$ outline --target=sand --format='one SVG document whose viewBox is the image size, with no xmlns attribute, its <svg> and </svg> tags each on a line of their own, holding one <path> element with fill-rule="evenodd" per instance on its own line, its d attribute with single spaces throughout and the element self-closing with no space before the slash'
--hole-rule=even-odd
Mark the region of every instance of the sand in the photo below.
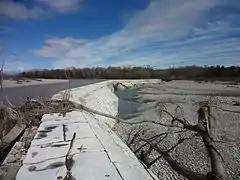
<svg viewBox="0 0 240 180">
<path fill-rule="evenodd" d="M 17 81 L 13 80 L 4 80 L 3 83 L 3 88 L 13 87 L 28 86 L 36 85 L 47 84 L 57 83 L 68 82 L 68 80 L 60 79 L 24 79 L 26 80 L 21 80 Z"/>
</svg>

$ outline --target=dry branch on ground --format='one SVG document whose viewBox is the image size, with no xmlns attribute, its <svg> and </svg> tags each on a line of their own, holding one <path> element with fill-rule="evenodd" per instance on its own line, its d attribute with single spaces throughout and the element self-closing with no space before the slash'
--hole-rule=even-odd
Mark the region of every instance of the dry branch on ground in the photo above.
<svg viewBox="0 0 240 180">
<path fill-rule="evenodd" d="M 227 179 L 224 166 L 224 160 L 215 143 L 217 142 L 212 133 L 212 121 L 217 120 L 213 117 L 212 112 L 211 101 L 206 101 L 198 104 L 199 106 L 198 113 L 198 119 L 196 124 L 192 124 L 181 115 L 181 109 L 177 104 L 174 113 L 168 111 L 166 105 L 158 102 L 156 106 L 160 119 L 159 121 L 152 121 L 140 122 L 142 123 L 153 124 L 166 127 L 167 129 L 166 131 L 159 133 L 150 133 L 149 127 L 145 128 L 138 123 L 131 125 L 132 127 L 126 141 L 128 145 L 136 155 L 149 169 L 152 165 L 161 160 L 164 160 L 171 168 L 173 170 L 187 179 L 192 180 L 223 180 Z M 186 144 L 195 139 L 202 144 L 198 146 L 204 145 L 205 149 L 210 161 L 210 170 L 205 173 L 200 173 L 193 170 L 185 165 L 180 163 L 177 158 L 172 156 L 172 152 L 181 147 L 182 144 Z M 180 113 L 176 113 L 178 111 Z M 123 123 L 126 121 L 122 121 Z"/>
<path fill-rule="evenodd" d="M 7 105 L 1 105 L 0 110 L 0 149 L 3 149 L 7 147 L 11 142 L 15 140 L 22 131 L 27 127 L 37 126 L 38 127 L 40 125 L 43 114 L 60 113 L 60 114 L 72 111 L 74 106 L 73 107 L 73 103 L 67 100 L 47 100 L 49 99 L 41 100 L 31 100 L 28 98 L 22 105 L 18 106 L 13 106 L 9 104 Z"/>
</svg>

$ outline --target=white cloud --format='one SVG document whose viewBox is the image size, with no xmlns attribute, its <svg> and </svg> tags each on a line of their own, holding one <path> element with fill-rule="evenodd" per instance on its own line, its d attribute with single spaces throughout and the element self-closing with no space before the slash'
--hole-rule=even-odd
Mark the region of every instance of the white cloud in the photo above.
<svg viewBox="0 0 240 180">
<path fill-rule="evenodd" d="M 127 24 L 122 30 L 107 36 L 92 40 L 87 40 L 68 38 L 53 38 L 46 40 L 46 45 L 37 50 L 33 50 L 34 53 L 45 57 L 55 58 L 54 67 L 58 68 L 70 66 L 74 66 L 79 67 L 86 66 L 107 65 L 105 64 L 114 65 L 134 64 L 136 65 L 151 64 L 160 66 L 162 64 L 171 64 L 192 58 L 202 58 L 204 62 L 210 56 L 218 58 L 217 53 L 228 54 L 232 48 L 232 59 L 239 49 L 235 49 L 239 39 L 230 40 L 224 36 L 233 28 L 226 22 L 222 21 L 209 23 L 206 19 L 206 15 L 208 11 L 217 6 L 222 5 L 222 1 L 216 0 L 164 0 L 160 1 L 156 0 L 151 2 L 147 8 L 130 18 Z M 143 51 L 147 51 L 143 57 L 139 57 L 138 53 Z M 199 22 L 206 24 L 205 28 L 199 27 Z M 194 37 L 188 36 L 191 31 Z M 114 62 L 114 58 L 119 59 Z M 220 60 L 224 61 L 223 56 Z M 217 37 L 218 41 L 215 40 Z M 110 64 L 111 62 L 115 64 Z"/>
<path fill-rule="evenodd" d="M 71 52 L 71 50 L 81 45 L 82 43 L 83 45 L 88 41 L 82 40 L 81 40 L 70 38 L 50 38 L 52 39 L 48 39 L 44 42 L 46 42 L 46 46 L 43 46 L 42 48 L 35 50 L 31 51 L 34 53 L 45 57 L 55 58 L 59 58 L 66 55 L 67 53 Z"/>
<path fill-rule="evenodd" d="M 17 72 L 21 72 L 33 69 L 34 68 L 30 65 L 23 62 L 25 61 L 6 61 L 4 65 L 4 72 L 7 73 Z"/>
<path fill-rule="evenodd" d="M 36 0 L 39 2 L 45 4 L 50 7 L 54 10 L 58 12 L 67 12 L 74 11 L 78 9 L 80 7 L 81 3 L 82 0 Z"/>
<path fill-rule="evenodd" d="M 34 0 L 35 2 L 35 6 L 31 7 L 31 8 L 24 4 L 19 2 L 16 2 L 12 0 L 1 0 L 0 3 L 0 16 L 6 18 L 17 19 L 21 20 L 26 19 L 35 19 L 44 17 L 49 16 L 55 13 L 64 13 L 74 11 L 78 9 L 80 7 L 82 0 Z"/>
<path fill-rule="evenodd" d="M 15 2 L 10 0 L 2 0 L 0 3 L 0 16 L 2 17 L 16 19 L 24 19 L 33 18 L 33 19 L 48 15 L 49 13 L 49 12 L 37 6 L 33 7 L 34 8 L 29 8 L 26 6 L 20 3 Z"/>
<path fill-rule="evenodd" d="M 166 40 L 172 39 L 177 36 L 185 34 L 188 29 L 195 24 L 198 20 L 205 15 L 203 14 L 218 3 L 214 0 L 200 0 L 202 1 L 196 0 L 173 0 L 169 1 L 166 0 L 162 1 L 153 1 L 146 10 L 141 12 L 131 19 L 126 27 L 121 33 L 126 36 L 132 40 L 134 37 L 134 33 L 141 35 L 139 40 L 143 40 L 147 39 L 152 40 L 156 40 L 155 38 L 162 40 L 168 39 Z"/>
<path fill-rule="evenodd" d="M 130 55 L 132 56 L 127 56 L 121 59 L 114 64 L 114 66 L 129 66 L 127 65 L 134 66 L 148 66 L 155 67 L 159 65 L 160 63 L 163 64 L 165 63 L 165 59 L 163 55 L 160 53 L 149 53 L 149 54 L 138 56 Z M 167 62 L 170 63 L 175 63 L 180 61 L 178 60 L 172 60 L 171 57 L 169 57 Z"/>
</svg>

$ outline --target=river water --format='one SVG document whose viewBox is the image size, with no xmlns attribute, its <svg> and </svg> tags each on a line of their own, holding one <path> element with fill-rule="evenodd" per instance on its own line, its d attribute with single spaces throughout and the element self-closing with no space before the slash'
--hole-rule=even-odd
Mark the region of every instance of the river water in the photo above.
<svg viewBox="0 0 240 180">
<path fill-rule="evenodd" d="M 22 99 L 26 99 L 26 97 L 35 98 L 41 97 L 42 98 L 49 98 L 53 96 L 55 94 L 62 90 L 68 89 L 68 82 L 63 82 L 59 83 L 47 84 L 36 85 L 26 86 L 14 87 L 4 88 L 0 93 L 0 102 L 5 102 L 6 100 L 6 96 L 7 96 L 11 103 L 14 104 L 18 104 L 20 103 Z M 83 86 L 99 82 L 105 81 L 106 80 L 98 79 L 72 79 L 74 80 L 70 80 L 70 88 L 74 88 Z"/>
<path fill-rule="evenodd" d="M 118 104 L 119 117 L 123 119 L 127 119 L 128 116 L 136 112 L 139 105 L 139 103 L 131 99 L 135 98 L 134 97 L 136 93 L 136 91 L 134 90 L 118 90 L 114 92 L 119 99 L 119 106 Z"/>
</svg>

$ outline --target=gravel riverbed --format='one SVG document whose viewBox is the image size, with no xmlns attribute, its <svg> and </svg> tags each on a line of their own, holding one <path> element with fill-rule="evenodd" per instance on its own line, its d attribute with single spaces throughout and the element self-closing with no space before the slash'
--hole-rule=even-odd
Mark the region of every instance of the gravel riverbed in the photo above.
<svg viewBox="0 0 240 180">
<path fill-rule="evenodd" d="M 134 99 L 140 103 L 137 112 L 126 117 L 127 120 L 132 122 L 153 121 L 169 121 L 166 117 L 159 118 L 159 115 L 156 110 L 156 105 L 159 101 L 166 106 L 167 110 L 174 114 L 175 110 L 176 104 L 181 107 L 181 112 L 177 115 L 186 118 L 191 124 L 196 124 L 198 119 L 197 112 L 200 101 L 212 101 L 212 123 L 213 125 L 212 132 L 214 139 L 218 140 L 217 146 L 219 151 L 223 157 L 228 179 L 239 180 L 240 176 L 240 113 L 237 112 L 240 111 L 240 85 L 236 84 L 217 82 L 204 82 L 182 81 L 172 81 L 158 84 L 146 84 L 141 87 Z M 176 148 L 171 152 L 171 156 L 181 164 L 183 164 L 193 171 L 206 174 L 210 168 L 210 162 L 204 146 L 200 139 L 201 138 L 194 138 L 183 143 Z M 160 158 L 151 168 L 162 180 L 185 179 L 172 170 L 164 160 Z M 127 124 L 119 123 L 114 126 L 115 132 L 126 142 L 129 134 L 133 126 Z M 143 125 L 149 130 L 145 133 L 149 136 L 159 133 L 174 130 L 171 128 L 148 123 Z M 164 141 L 160 145 L 164 147 L 168 147 L 176 142 L 178 134 L 172 134 Z M 142 125 L 135 125 L 136 129 Z M 153 153 L 152 157 L 158 155 Z"/>
</svg>

